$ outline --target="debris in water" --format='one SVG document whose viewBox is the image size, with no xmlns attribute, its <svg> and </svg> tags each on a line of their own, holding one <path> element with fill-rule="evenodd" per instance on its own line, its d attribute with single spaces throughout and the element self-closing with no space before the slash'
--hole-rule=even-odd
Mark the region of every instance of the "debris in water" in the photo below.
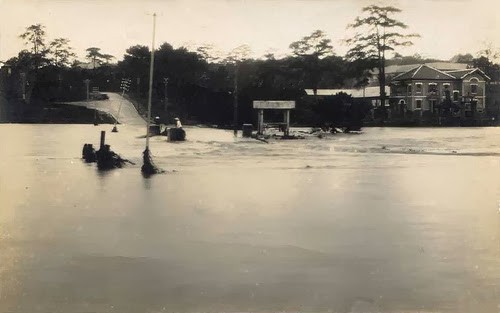
<svg viewBox="0 0 500 313">
<path fill-rule="evenodd" d="M 265 143 L 269 143 L 264 136 L 257 134 L 252 134 L 251 138 L 258 140 Z"/>
<path fill-rule="evenodd" d="M 110 150 L 110 145 L 104 145 L 101 149 L 96 152 L 97 164 L 99 170 L 104 170 L 116 168 L 121 168 L 126 163 L 135 164 L 128 160 L 122 158 L 117 154 Z"/>
<path fill-rule="evenodd" d="M 126 163 L 135 164 L 128 160 L 122 158 L 114 152 L 110 150 L 110 146 L 105 144 L 105 131 L 101 131 L 100 145 L 100 149 L 96 152 L 92 144 L 84 144 L 82 151 L 82 157 L 87 163 L 91 163 L 96 162 L 99 170 L 105 170 L 115 168 L 121 168 Z"/>
<path fill-rule="evenodd" d="M 147 177 L 151 175 L 156 174 L 164 173 L 165 171 L 157 167 L 154 163 L 149 149 L 147 148 L 146 148 L 143 153 L 143 164 L 141 168 L 143 175 Z"/>
<path fill-rule="evenodd" d="M 183 128 L 168 128 L 170 129 L 165 129 L 165 131 L 161 134 L 167 135 L 168 137 L 168 141 L 185 141 L 186 139 L 186 133 Z"/>
<path fill-rule="evenodd" d="M 96 162 L 96 152 L 92 144 L 84 144 L 82 152 L 82 158 L 86 161 L 84 162 L 91 163 Z"/>
</svg>

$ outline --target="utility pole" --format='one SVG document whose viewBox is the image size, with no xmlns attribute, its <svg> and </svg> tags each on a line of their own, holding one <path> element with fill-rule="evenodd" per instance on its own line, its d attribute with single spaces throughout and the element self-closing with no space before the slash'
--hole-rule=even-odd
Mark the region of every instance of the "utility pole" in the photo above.
<svg viewBox="0 0 500 313">
<path fill-rule="evenodd" d="M 151 112 L 151 108 L 153 77 L 154 62 L 155 42 L 155 32 L 156 16 L 156 12 L 153 15 L 153 31 L 151 53 L 151 57 L 149 79 L 149 88 L 148 105 L 147 124 L 146 143 L 146 147 L 143 153 L 143 166 L 141 167 L 141 171 L 145 176 L 149 176 L 153 174 L 162 173 L 163 171 L 155 166 L 153 162 L 149 148 L 149 140 L 150 134 L 149 127 L 150 129 Z"/>
<path fill-rule="evenodd" d="M 124 79 L 126 78 L 122 79 L 120 88 L 122 89 L 122 98 L 120 99 L 120 103 L 117 114 L 112 132 L 118 132 L 117 125 L 118 119 L 120 114 L 123 101 L 124 94 L 129 91 L 131 82 L 131 79 Z"/>
<path fill-rule="evenodd" d="M 90 96 L 89 87 L 90 81 L 89 79 L 85 79 L 84 82 L 86 86 L 86 101 L 89 102 L 90 100 Z M 97 109 L 95 104 L 94 109 L 94 125 L 97 126 Z"/>
<path fill-rule="evenodd" d="M 58 83 L 59 81 L 58 88 L 58 97 L 59 101 L 61 100 L 62 88 L 62 75 L 60 72 L 58 75 Z"/>
<path fill-rule="evenodd" d="M 152 94 L 153 76 L 154 62 L 155 40 L 155 31 L 156 17 L 156 13 L 154 13 L 153 16 L 153 31 L 152 42 L 151 57 L 150 66 L 149 81 L 148 102 L 147 126 L 146 141 L 146 150 L 149 150 L 149 132 L 151 116 L 151 108 Z"/>
<path fill-rule="evenodd" d="M 234 84 L 234 88 L 233 97 L 234 95 L 233 104 L 233 118 L 234 136 L 237 137 L 238 126 L 237 122 L 238 118 L 238 62 L 236 59 L 235 64 Z"/>
<path fill-rule="evenodd" d="M 165 124 L 169 123 L 168 122 L 168 84 L 169 78 L 166 77 L 163 79 L 165 88 L 164 91 L 164 112 L 165 116 L 164 121 L 165 119 Z"/>
<path fill-rule="evenodd" d="M 87 103 L 90 99 L 89 92 L 89 85 L 90 81 L 91 80 L 87 79 L 85 80 L 84 81 L 85 85 L 86 83 L 86 97 Z"/>
<path fill-rule="evenodd" d="M 26 100 L 26 73 L 21 73 L 20 76 L 21 74 L 22 86 L 22 98 L 25 102 Z"/>
</svg>

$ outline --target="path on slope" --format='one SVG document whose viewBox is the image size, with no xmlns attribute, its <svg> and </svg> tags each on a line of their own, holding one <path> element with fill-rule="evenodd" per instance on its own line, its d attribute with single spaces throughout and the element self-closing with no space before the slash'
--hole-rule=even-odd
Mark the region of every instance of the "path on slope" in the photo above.
<svg viewBox="0 0 500 313">
<path fill-rule="evenodd" d="M 137 111 L 134 105 L 130 101 L 123 97 L 119 94 L 115 93 L 106 93 L 109 98 L 108 100 L 75 102 L 67 103 L 73 105 L 84 106 L 90 109 L 95 109 L 111 114 L 120 124 L 144 126 L 145 124 L 145 119 L 143 119 Z M 121 111 L 119 108 L 121 104 Z M 119 109 L 120 110 L 119 115 L 118 113 Z"/>
</svg>

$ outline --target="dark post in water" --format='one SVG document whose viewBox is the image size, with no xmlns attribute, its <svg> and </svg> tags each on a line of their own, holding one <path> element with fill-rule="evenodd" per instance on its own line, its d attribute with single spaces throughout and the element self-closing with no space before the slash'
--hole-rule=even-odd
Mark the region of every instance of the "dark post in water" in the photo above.
<svg viewBox="0 0 500 313">
<path fill-rule="evenodd" d="M 101 131 L 100 142 L 100 149 L 102 149 L 104 147 L 105 143 L 105 131 Z"/>
</svg>

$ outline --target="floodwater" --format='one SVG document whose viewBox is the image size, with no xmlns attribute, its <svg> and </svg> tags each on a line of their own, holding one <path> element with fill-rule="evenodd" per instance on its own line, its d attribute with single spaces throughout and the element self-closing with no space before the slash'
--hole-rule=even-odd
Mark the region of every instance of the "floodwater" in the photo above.
<svg viewBox="0 0 500 313">
<path fill-rule="evenodd" d="M 438 129 L 368 128 L 358 134 L 265 143 L 253 140 L 233 139 L 231 131 L 186 127 L 188 142 L 168 144 L 163 137 L 152 137 L 151 148 L 156 164 L 169 172 L 146 179 L 140 175 L 141 155 L 145 141 L 141 127 L 118 125 L 119 133 L 110 133 L 111 125 L 24 125 L 2 124 L 0 128 L 0 301 L 0 312 L 65 312 L 392 312 L 500 312 L 500 128 L 442 128 Z M 80 160 L 83 143 L 99 144 L 99 130 L 107 130 L 107 141 L 113 150 L 138 165 L 102 173 L 97 171 L 95 164 L 85 164 Z"/>
</svg>

